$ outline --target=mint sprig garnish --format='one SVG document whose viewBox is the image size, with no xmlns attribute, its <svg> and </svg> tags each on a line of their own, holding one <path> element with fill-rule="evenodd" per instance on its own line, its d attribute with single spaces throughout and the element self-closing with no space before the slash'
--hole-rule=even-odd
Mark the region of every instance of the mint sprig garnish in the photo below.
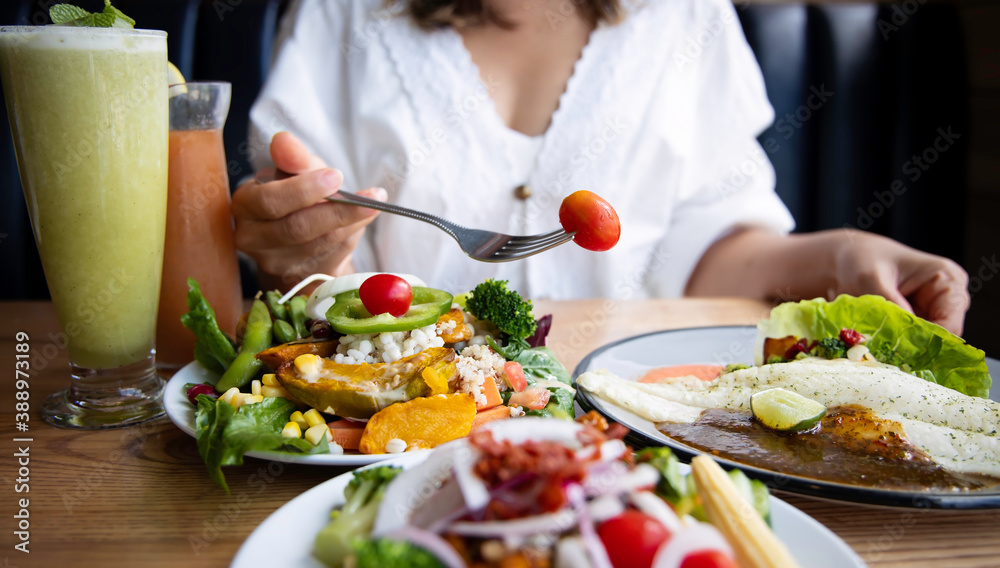
<svg viewBox="0 0 1000 568">
<path fill-rule="evenodd" d="M 111 5 L 111 0 L 105 0 L 105 7 L 101 13 L 92 13 L 71 4 L 56 4 L 50 8 L 49 14 L 53 24 L 86 27 L 111 27 L 134 28 L 135 20 L 129 17 L 119 10 Z"/>
<path fill-rule="evenodd" d="M 67 24 L 75 20 L 87 17 L 93 15 L 89 12 L 72 4 L 56 4 L 50 8 L 49 13 L 51 19 L 54 24 Z"/>
</svg>

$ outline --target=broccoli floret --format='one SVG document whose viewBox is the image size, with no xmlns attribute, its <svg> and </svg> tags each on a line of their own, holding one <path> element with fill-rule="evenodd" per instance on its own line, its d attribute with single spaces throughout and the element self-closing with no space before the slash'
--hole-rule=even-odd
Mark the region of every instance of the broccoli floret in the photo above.
<svg viewBox="0 0 1000 568">
<path fill-rule="evenodd" d="M 836 337 L 821 339 L 810 353 L 814 356 L 829 359 L 846 358 L 847 350 L 847 343 Z"/>
<path fill-rule="evenodd" d="M 751 365 L 745 364 L 736 363 L 732 363 L 725 366 L 721 374 L 726 374 L 737 371 L 751 368 Z"/>
<path fill-rule="evenodd" d="M 467 298 L 466 305 L 468 311 L 478 318 L 488 320 L 504 333 L 515 339 L 524 339 L 531 336 L 535 333 L 537 323 L 532 313 L 532 304 L 530 300 L 525 300 L 518 293 L 507 288 L 508 281 L 488 279 L 473 290 L 471 296 Z"/>
<path fill-rule="evenodd" d="M 426 550 L 410 543 L 381 538 L 372 540 L 355 541 L 354 550 L 353 566 L 357 568 L 443 568 L 444 564 L 432 554 Z"/>
<path fill-rule="evenodd" d="M 368 539 L 374 524 L 380 503 L 389 484 L 402 470 L 398 467 L 382 466 L 357 471 L 344 491 L 345 503 L 340 509 L 333 512 L 331 522 L 317 534 L 314 546 L 314 553 L 317 558 L 329 566 L 334 567 L 342 566 L 346 558 L 352 554 L 352 542 L 356 539 Z"/>
</svg>

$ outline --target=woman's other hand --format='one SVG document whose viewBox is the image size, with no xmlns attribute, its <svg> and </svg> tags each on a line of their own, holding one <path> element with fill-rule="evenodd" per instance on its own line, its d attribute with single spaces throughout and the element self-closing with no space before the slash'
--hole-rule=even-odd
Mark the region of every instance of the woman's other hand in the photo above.
<svg viewBox="0 0 1000 568">
<path fill-rule="evenodd" d="M 835 292 L 856 295 L 868 293 L 881 295 L 921 317 L 938 324 L 957 334 L 962 334 L 965 315 L 970 306 L 971 299 L 968 290 L 969 276 L 958 264 L 948 259 L 916 250 L 884 237 L 858 231 L 845 231 L 839 242 L 834 258 L 835 268 Z"/>
<path fill-rule="evenodd" d="M 764 230 L 748 228 L 735 232 L 713 244 L 701 259 L 688 282 L 686 294 L 696 296 L 743 296 L 770 300 L 779 299 L 826 297 L 831 300 L 840 294 L 860 295 L 867 294 L 880 295 L 960 336 L 963 330 L 965 314 L 969 308 L 968 275 L 959 265 L 945 258 L 918 251 L 888 238 L 856 230 L 833 230 L 814 233 L 784 236 Z"/>
<path fill-rule="evenodd" d="M 256 261 L 265 287 L 287 289 L 306 275 L 317 272 L 339 275 L 354 272 L 351 256 L 365 229 L 379 213 L 370 209 L 327 202 L 323 199 L 340 189 L 344 176 L 337 170 L 329 168 L 289 132 L 275 134 L 270 147 L 272 160 L 282 175 L 275 176 L 275 170 L 261 170 L 255 180 L 244 183 L 234 192 L 232 209 L 236 224 L 235 233 L 237 247 Z M 384 189 L 371 188 L 358 193 L 384 202 L 387 197 Z"/>
</svg>

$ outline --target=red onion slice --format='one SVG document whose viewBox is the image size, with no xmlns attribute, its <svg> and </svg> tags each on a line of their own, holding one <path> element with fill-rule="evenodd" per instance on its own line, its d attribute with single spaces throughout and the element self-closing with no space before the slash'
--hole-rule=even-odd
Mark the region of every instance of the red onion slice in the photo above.
<svg viewBox="0 0 1000 568">
<path fill-rule="evenodd" d="M 507 521 L 459 521 L 451 524 L 445 531 L 459 535 L 479 538 L 526 537 L 541 534 L 560 534 L 572 528 L 577 522 L 575 513 L 567 509 L 558 512 L 520 518 Z"/>
<path fill-rule="evenodd" d="M 595 568 L 612 568 L 607 552 L 597 533 L 589 514 L 586 498 L 583 488 L 577 484 L 572 484 L 566 487 L 567 500 L 577 515 L 581 535 L 588 553 Z"/>
</svg>

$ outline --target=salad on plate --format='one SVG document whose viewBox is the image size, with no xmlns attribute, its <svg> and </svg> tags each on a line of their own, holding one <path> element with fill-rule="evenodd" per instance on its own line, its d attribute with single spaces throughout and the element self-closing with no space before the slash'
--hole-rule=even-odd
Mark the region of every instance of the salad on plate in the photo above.
<svg viewBox="0 0 1000 568">
<path fill-rule="evenodd" d="M 188 308 L 182 322 L 196 335 L 195 361 L 219 378 L 213 382 L 185 385 L 187 397 L 196 408 L 195 430 L 199 451 L 213 479 L 226 488 L 222 466 L 241 464 L 245 453 L 262 451 L 307 454 L 356 452 L 375 456 L 429 448 L 466 435 L 487 422 L 523 416 L 541 416 L 572 420 L 574 392 L 569 373 L 544 344 L 552 316 L 535 319 L 530 302 L 508 288 L 505 281 L 488 280 L 458 296 L 428 287 L 416 276 L 385 273 L 364 273 L 335 278 L 319 274 L 306 279 L 283 297 L 276 291 L 259 294 L 239 323 L 234 339 L 222 332 L 196 281 L 189 281 Z M 296 293 L 318 280 L 324 281 L 307 297 Z"/>
<path fill-rule="evenodd" d="M 443 445 L 420 464 L 405 470 L 387 464 L 356 471 L 344 490 L 343 504 L 332 511 L 330 523 L 317 533 L 312 554 L 327 566 L 360 568 L 402 566 L 437 567 L 505 567 L 722 568 L 795 567 L 797 562 L 770 529 L 770 502 L 767 487 L 735 470 L 726 474 L 709 456 L 693 461 L 691 474 L 682 474 L 680 465 L 668 448 L 651 448 L 635 453 L 619 439 L 625 430 L 590 412 L 576 422 L 534 418 L 492 423 L 466 437 Z"/>
</svg>

